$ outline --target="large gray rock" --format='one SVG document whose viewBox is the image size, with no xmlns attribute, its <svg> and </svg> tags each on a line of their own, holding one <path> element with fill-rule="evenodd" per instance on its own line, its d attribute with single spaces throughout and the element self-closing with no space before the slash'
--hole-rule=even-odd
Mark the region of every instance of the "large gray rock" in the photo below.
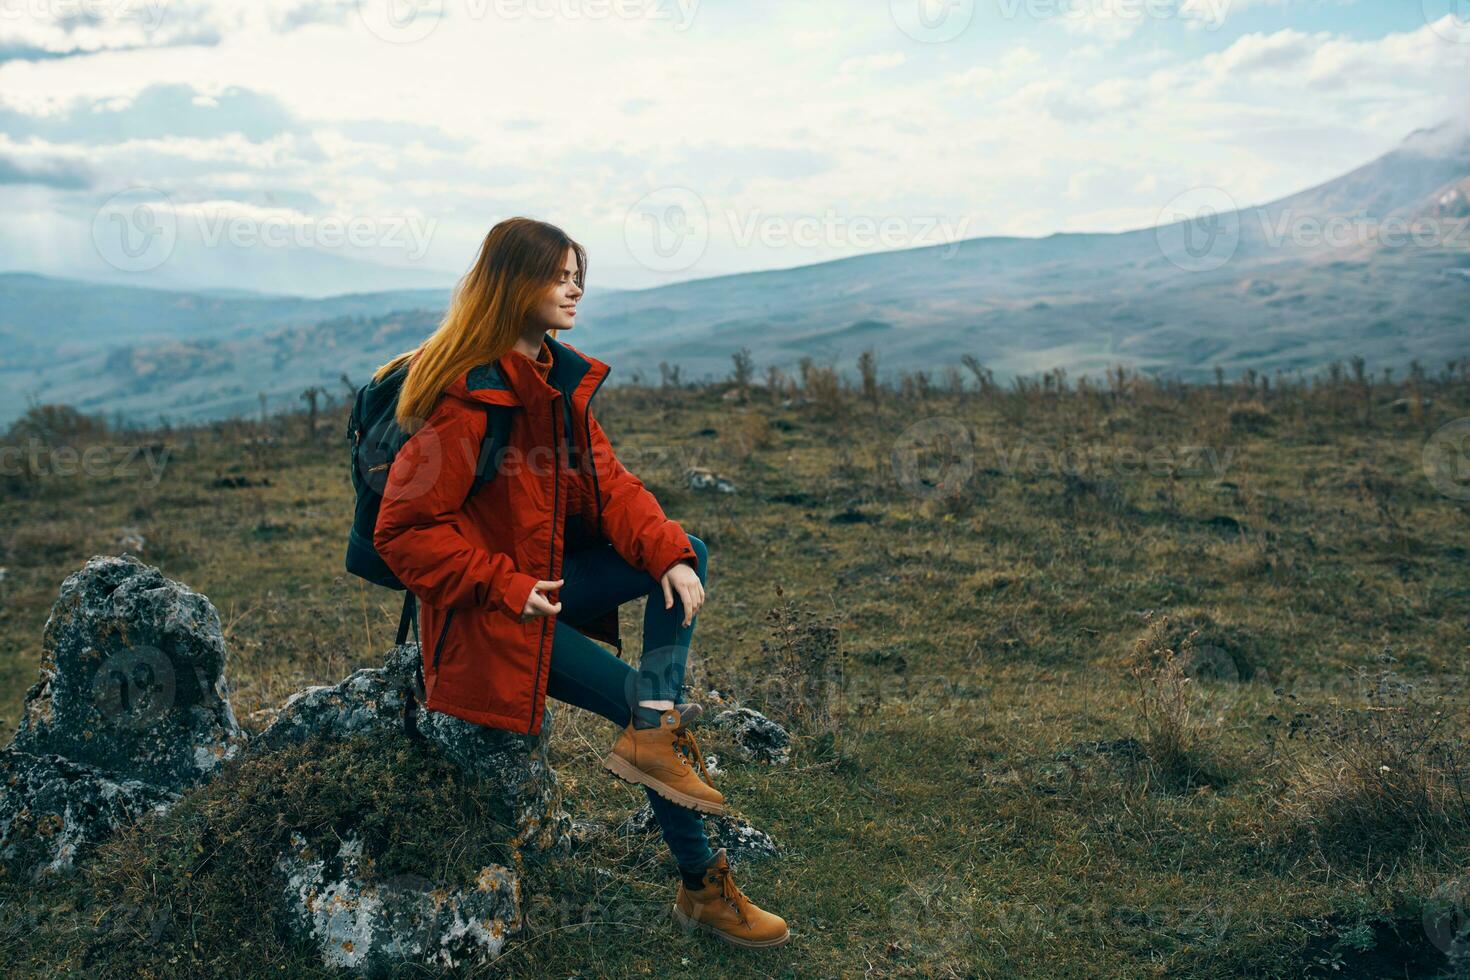
<svg viewBox="0 0 1470 980">
<path fill-rule="evenodd" d="M 549 764 L 548 749 L 554 726 L 554 712 L 548 703 L 541 732 L 534 737 L 475 724 L 442 712 L 428 711 L 407 699 L 414 683 L 419 647 L 411 642 L 394 648 L 383 667 L 359 669 L 336 685 L 310 687 L 289 697 L 269 727 L 251 743 L 251 753 L 274 751 L 311 737 L 340 738 L 373 731 L 391 735 L 412 730 L 435 746 L 467 776 L 480 782 L 484 792 L 504 802 L 518 831 L 511 845 L 530 855 L 567 855 L 572 848 L 572 817 L 564 810 L 557 775 Z"/>
<path fill-rule="evenodd" d="M 0 865 L 5 875 L 35 880 L 72 871 L 76 862 L 117 829 L 142 817 L 164 812 L 179 795 L 136 779 L 114 778 L 92 766 L 74 762 L 53 754 L 35 755 L 12 748 L 0 749 Z"/>
<path fill-rule="evenodd" d="M 26 693 L 21 721 L 11 746 L 0 751 L 0 863 L 8 875 L 33 879 L 73 870 L 76 861 L 117 829 L 141 817 L 164 813 L 186 788 L 207 780 L 242 749 L 245 739 L 230 707 L 224 675 L 225 649 L 218 614 L 207 599 L 130 556 L 96 556 L 65 580 L 43 630 L 41 677 Z"/>
<path fill-rule="evenodd" d="M 446 969 L 481 966 L 498 957 L 508 937 L 525 925 L 518 877 L 501 865 L 482 867 L 470 884 L 456 888 L 445 887 L 416 875 L 377 876 L 357 837 L 347 837 L 330 855 L 314 851 L 299 833 L 292 833 L 290 850 L 275 862 L 282 879 L 288 918 L 296 932 L 315 943 L 324 965 L 370 976 L 394 976 L 428 967 Z"/>
<path fill-rule="evenodd" d="M 96 556 L 65 580 L 43 630 L 41 677 L 28 691 L 13 748 L 35 755 L 56 754 L 125 780 L 135 779 L 173 792 L 207 779 L 240 750 L 245 738 L 230 707 L 224 675 L 225 647 L 218 614 L 208 599 L 130 556 Z"/>
</svg>

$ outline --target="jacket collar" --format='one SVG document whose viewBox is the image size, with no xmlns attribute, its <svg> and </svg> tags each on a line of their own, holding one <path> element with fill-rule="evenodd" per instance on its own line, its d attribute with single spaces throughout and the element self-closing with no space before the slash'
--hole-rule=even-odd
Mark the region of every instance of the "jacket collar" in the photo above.
<svg viewBox="0 0 1470 980">
<path fill-rule="evenodd" d="M 553 399 L 559 389 L 579 412 L 585 412 L 588 402 L 611 370 L 608 364 L 548 335 L 544 339 L 554 361 L 545 382 L 529 361 L 510 352 L 499 358 L 470 368 L 447 387 L 446 392 L 464 400 L 502 406 L 539 406 Z"/>
</svg>

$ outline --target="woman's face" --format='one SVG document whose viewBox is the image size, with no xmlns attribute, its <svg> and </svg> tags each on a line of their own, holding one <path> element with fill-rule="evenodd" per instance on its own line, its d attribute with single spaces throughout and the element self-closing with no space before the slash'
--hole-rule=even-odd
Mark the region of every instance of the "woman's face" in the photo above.
<svg viewBox="0 0 1470 980">
<path fill-rule="evenodd" d="M 568 330 L 573 328 L 576 308 L 583 291 L 577 284 L 575 277 L 578 271 L 575 252 L 569 248 L 564 257 L 558 280 L 543 296 L 532 312 L 538 326 L 550 330 Z"/>
</svg>

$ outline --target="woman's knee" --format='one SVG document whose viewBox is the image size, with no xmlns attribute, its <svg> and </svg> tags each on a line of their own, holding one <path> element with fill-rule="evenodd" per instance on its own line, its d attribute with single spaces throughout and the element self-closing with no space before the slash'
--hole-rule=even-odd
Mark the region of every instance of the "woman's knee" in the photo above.
<svg viewBox="0 0 1470 980">
<path fill-rule="evenodd" d="M 692 534 L 687 536 L 697 556 L 699 578 L 703 581 L 707 578 L 708 550 L 707 546 L 703 540 Z"/>
</svg>

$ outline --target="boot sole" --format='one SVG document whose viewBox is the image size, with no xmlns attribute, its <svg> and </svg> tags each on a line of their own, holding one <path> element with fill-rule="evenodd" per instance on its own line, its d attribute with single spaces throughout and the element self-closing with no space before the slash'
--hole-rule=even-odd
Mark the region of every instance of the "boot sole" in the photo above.
<svg viewBox="0 0 1470 980">
<path fill-rule="evenodd" d="M 677 804 L 700 812 L 721 815 L 726 814 L 727 808 L 724 804 L 717 804 L 682 792 L 667 784 L 648 775 L 618 755 L 610 754 L 603 761 L 603 766 L 615 775 L 630 783 L 647 786 L 666 799 Z"/>
<path fill-rule="evenodd" d="M 758 941 L 744 939 L 732 935 L 689 916 L 675 903 L 671 908 L 674 919 L 686 936 L 697 930 L 711 934 L 730 944 L 744 948 L 769 948 L 782 945 L 790 939 L 790 929 L 781 936 L 774 939 Z"/>
</svg>

